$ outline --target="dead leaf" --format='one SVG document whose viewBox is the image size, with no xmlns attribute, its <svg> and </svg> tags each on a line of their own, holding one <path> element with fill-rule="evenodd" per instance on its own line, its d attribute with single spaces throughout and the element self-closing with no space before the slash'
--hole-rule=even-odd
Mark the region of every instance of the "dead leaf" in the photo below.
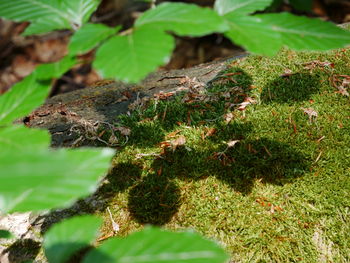
<svg viewBox="0 0 350 263">
<path fill-rule="evenodd" d="M 165 100 L 175 95 L 175 92 L 161 92 L 163 91 L 160 92 L 156 94 L 154 94 L 154 98 L 157 100 Z"/>
<path fill-rule="evenodd" d="M 312 108 L 311 107 L 309 108 L 305 108 L 301 107 L 300 109 L 302 109 L 304 113 L 308 115 L 309 117 L 309 121 L 311 122 L 317 118 L 318 117 L 318 113 Z"/>
<path fill-rule="evenodd" d="M 345 87 L 343 86 L 338 86 L 337 89 L 338 89 L 338 93 L 343 94 L 341 95 L 345 96 L 349 97 L 349 93 Z"/>
<path fill-rule="evenodd" d="M 8 90 L 12 85 L 20 80 L 12 71 L 10 67 L 8 68 L 6 68 L 2 73 L 0 77 L 0 84 L 1 82 L 0 90 L 0 94 L 1 94 Z"/>
<path fill-rule="evenodd" d="M 275 210 L 282 211 L 283 211 L 283 208 L 279 206 L 274 206 Z"/>
<path fill-rule="evenodd" d="M 157 175 L 160 176 L 161 176 L 163 168 L 162 170 L 162 167 L 160 167 L 157 171 Z"/>
<path fill-rule="evenodd" d="M 293 75 L 296 73 L 291 72 L 293 71 L 289 69 L 285 69 L 283 74 L 280 75 L 280 77 L 288 77 Z"/>
<path fill-rule="evenodd" d="M 13 61 L 12 63 L 13 73 L 20 78 L 23 78 L 28 75 L 35 69 L 36 65 L 34 62 L 22 55 L 17 55 Z"/>
<path fill-rule="evenodd" d="M 350 87 L 350 76 L 348 75 L 344 75 L 344 74 L 342 75 L 333 75 L 330 77 L 330 81 L 334 87 L 338 90 L 337 93 L 339 93 L 343 95 L 348 97 L 349 95 L 349 93 L 347 89 Z"/>
<path fill-rule="evenodd" d="M 174 138 L 177 134 L 181 132 L 181 130 L 176 130 L 170 133 L 165 136 L 167 138 Z"/>
<path fill-rule="evenodd" d="M 238 72 L 227 73 L 221 76 L 223 77 L 227 76 L 242 75 L 242 72 L 238 71 Z"/>
<path fill-rule="evenodd" d="M 315 60 L 313 61 L 307 62 L 303 64 L 304 66 L 305 64 L 304 69 L 307 69 L 312 70 L 317 67 L 327 67 L 334 68 L 334 63 L 332 63 L 328 61 L 323 61 Z"/>
<path fill-rule="evenodd" d="M 114 145 L 118 144 L 119 141 L 117 137 L 113 134 L 109 137 L 108 143 L 110 143 L 108 144 Z"/>
<path fill-rule="evenodd" d="M 168 148 L 172 149 L 174 152 L 179 146 L 183 146 L 186 142 L 186 140 L 185 136 L 181 135 L 175 138 L 176 139 L 164 141 L 159 143 L 159 145 L 163 150 L 162 154 L 166 153 L 165 152 L 165 149 Z"/>
<path fill-rule="evenodd" d="M 130 91 L 125 91 L 121 93 L 123 94 L 122 95 L 128 98 L 128 99 L 132 98 L 133 95 L 132 94 Z"/>
<path fill-rule="evenodd" d="M 228 91 L 223 93 L 222 92 L 221 97 L 222 97 L 226 99 L 230 99 L 231 95 L 232 94 Z"/>
<path fill-rule="evenodd" d="M 99 139 L 100 138 L 106 133 L 106 130 L 102 130 L 98 135 Z"/>
<path fill-rule="evenodd" d="M 160 142 L 159 145 L 160 147 L 164 149 L 165 148 L 169 148 L 173 145 L 168 141 L 162 141 L 164 142 Z"/>
<path fill-rule="evenodd" d="M 224 166 L 229 166 L 236 161 L 235 160 L 233 157 L 226 155 L 226 153 L 224 152 L 215 152 L 207 159 L 212 159 L 220 161 L 220 163 Z"/>
<path fill-rule="evenodd" d="M 187 114 L 187 125 L 189 125 L 190 127 L 191 123 L 191 111 L 188 111 Z"/>
<path fill-rule="evenodd" d="M 349 86 L 350 82 L 350 76 L 346 75 L 344 76 L 346 76 L 343 80 L 343 84 L 342 82 L 343 86 Z"/>
<path fill-rule="evenodd" d="M 234 116 L 232 112 L 228 112 L 230 113 L 224 114 L 224 120 L 226 124 L 230 123 L 234 118 Z"/>
<path fill-rule="evenodd" d="M 244 111 L 248 105 L 253 104 L 257 103 L 256 102 L 256 100 L 254 100 L 254 99 L 250 97 L 246 97 L 242 103 L 240 103 L 238 108 L 237 109 L 241 111 Z"/>
<path fill-rule="evenodd" d="M 228 148 L 232 148 L 233 147 L 239 142 L 241 141 L 239 140 L 232 140 L 228 142 L 227 143 Z"/>
<path fill-rule="evenodd" d="M 207 131 L 205 135 L 204 134 L 204 138 L 214 135 L 217 131 L 215 128 L 207 128 Z"/>
<path fill-rule="evenodd" d="M 171 144 L 174 151 L 177 147 L 184 145 L 186 142 L 186 137 L 182 135 L 181 135 L 174 140 L 170 141 Z"/>
<path fill-rule="evenodd" d="M 38 40 L 34 42 L 34 51 L 38 61 L 45 63 L 58 61 L 68 53 L 67 45 L 69 40 L 67 36 L 62 38 L 43 40 Z"/>
<path fill-rule="evenodd" d="M 129 136 L 131 133 L 131 129 L 127 127 L 115 127 L 114 129 L 118 131 L 124 136 Z"/>
<path fill-rule="evenodd" d="M 100 78 L 98 74 L 95 70 L 92 69 L 91 71 L 84 76 L 84 84 L 85 82 L 87 86 L 89 86 L 98 81 L 99 79 L 100 81 Z"/>
</svg>

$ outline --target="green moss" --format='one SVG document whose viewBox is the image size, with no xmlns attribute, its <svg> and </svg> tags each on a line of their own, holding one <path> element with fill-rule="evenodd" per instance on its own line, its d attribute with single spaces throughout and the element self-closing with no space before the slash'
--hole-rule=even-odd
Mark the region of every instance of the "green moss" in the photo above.
<svg viewBox="0 0 350 263">
<path fill-rule="evenodd" d="M 155 102 L 145 110 L 121 118 L 122 124 L 131 128 L 132 134 L 126 146 L 120 149 L 114 161 L 114 168 L 108 177 L 110 182 L 100 191 L 109 199 L 114 218 L 121 226 L 120 235 L 125 235 L 139 229 L 145 224 L 156 224 L 172 230 L 192 228 L 206 236 L 217 240 L 225 246 L 235 262 L 319 262 L 323 259 L 333 262 L 350 262 L 350 209 L 350 98 L 337 93 L 330 80 L 334 75 L 350 75 L 350 49 L 345 49 L 326 53 L 299 53 L 284 51 L 274 58 L 253 56 L 234 62 L 226 77 L 220 78 L 208 92 L 209 99 L 201 102 L 185 103 L 180 96 L 174 100 Z M 173 150 L 166 150 L 163 154 L 159 143 L 174 139 L 165 136 L 175 131 L 186 137 L 186 144 Z M 258 102 L 248 106 L 244 112 L 234 109 L 248 95 Z M 310 120 L 301 108 L 313 108 L 319 116 Z M 103 230 L 106 235 L 112 232 L 106 212 L 106 224 Z M 226 141 L 241 140 L 233 147 L 227 149 Z M 231 112 L 234 119 L 230 122 L 225 122 L 224 114 Z M 210 129 L 216 129 L 213 135 L 205 137 Z"/>
</svg>

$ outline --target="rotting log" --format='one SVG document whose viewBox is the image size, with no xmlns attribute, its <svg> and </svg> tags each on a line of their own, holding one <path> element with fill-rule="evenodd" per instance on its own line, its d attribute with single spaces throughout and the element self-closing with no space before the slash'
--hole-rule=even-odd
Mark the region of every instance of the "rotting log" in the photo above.
<svg viewBox="0 0 350 263">
<path fill-rule="evenodd" d="M 135 85 L 128 85 L 118 82 L 100 86 L 91 87 L 55 96 L 47 100 L 44 104 L 29 115 L 19 121 L 30 127 L 45 129 L 49 130 L 52 136 L 52 146 L 57 147 L 67 147 L 89 145 L 96 145 L 98 137 L 93 133 L 98 129 L 100 125 L 107 125 L 111 127 L 116 124 L 118 116 L 126 113 L 131 110 L 132 106 L 147 99 L 153 98 L 157 94 L 175 94 L 186 91 L 185 83 L 189 80 L 195 79 L 207 86 L 221 74 L 232 60 L 241 58 L 247 55 L 243 52 L 236 56 L 225 60 L 202 64 L 192 68 L 166 71 L 160 71 L 151 74 L 143 81 L 139 84 Z"/>
</svg>

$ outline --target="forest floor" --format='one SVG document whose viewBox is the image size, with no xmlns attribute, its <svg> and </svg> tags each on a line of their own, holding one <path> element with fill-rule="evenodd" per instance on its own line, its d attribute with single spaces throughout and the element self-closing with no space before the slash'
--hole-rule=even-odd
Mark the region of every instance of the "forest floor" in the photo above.
<svg viewBox="0 0 350 263">
<path fill-rule="evenodd" d="M 109 208 L 120 229 L 116 236 L 125 236 L 142 228 L 146 224 L 155 224 L 171 230 L 194 229 L 208 238 L 216 240 L 224 246 L 234 262 L 350 262 L 350 160 L 350 48 L 326 53 L 319 53 L 283 51 L 276 57 L 251 56 L 233 62 L 229 70 L 206 91 L 194 80 L 191 93 L 171 99 L 154 101 L 146 108 L 137 110 L 129 116 L 125 115 L 120 117 L 121 124 L 131 130 L 129 140 L 118 150 L 106 183 L 97 194 L 109 200 Z M 100 213 L 105 217 L 101 240 L 114 234 L 109 213 L 105 211 Z"/>
</svg>

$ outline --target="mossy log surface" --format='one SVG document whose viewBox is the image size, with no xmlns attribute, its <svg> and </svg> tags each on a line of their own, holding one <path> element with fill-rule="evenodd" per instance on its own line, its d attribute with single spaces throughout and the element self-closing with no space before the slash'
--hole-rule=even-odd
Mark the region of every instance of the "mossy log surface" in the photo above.
<svg viewBox="0 0 350 263">
<path fill-rule="evenodd" d="M 106 123 L 112 125 L 116 124 L 119 115 L 127 113 L 130 109 L 130 105 L 139 100 L 147 98 L 152 98 L 157 94 L 175 93 L 186 91 L 183 87 L 184 82 L 189 79 L 194 79 L 208 86 L 220 73 L 225 70 L 230 61 L 246 56 L 246 52 L 239 55 L 225 60 L 203 64 L 197 66 L 192 68 L 166 71 L 160 71 L 150 74 L 142 83 L 135 85 L 128 85 L 118 82 L 106 85 L 91 87 L 55 96 L 47 100 L 45 104 L 40 107 L 28 116 L 21 120 L 28 126 L 37 128 L 48 129 L 52 135 L 52 146 L 57 147 L 65 146 L 64 147 L 88 145 L 96 145 L 96 140 L 93 140 L 91 136 L 84 136 L 83 132 L 87 132 L 88 127 L 95 127 L 100 123 Z"/>
</svg>

